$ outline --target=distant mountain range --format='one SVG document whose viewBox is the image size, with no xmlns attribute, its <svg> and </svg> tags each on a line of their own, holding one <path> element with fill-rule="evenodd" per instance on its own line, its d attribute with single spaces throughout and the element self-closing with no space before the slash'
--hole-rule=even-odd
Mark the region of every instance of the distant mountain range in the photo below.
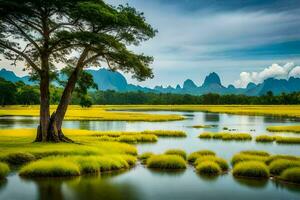
<svg viewBox="0 0 300 200">
<path fill-rule="evenodd" d="M 287 80 L 283 79 L 278 79 L 270 78 L 266 79 L 263 83 L 257 84 L 253 83 L 249 83 L 246 88 L 237 88 L 232 85 L 226 87 L 222 85 L 221 80 L 218 74 L 214 72 L 210 73 L 205 79 L 203 84 L 201 86 L 197 86 L 192 80 L 188 79 L 184 82 L 182 87 L 178 84 L 175 88 L 170 86 L 167 87 L 157 86 L 153 88 L 143 87 L 138 85 L 128 84 L 127 80 L 121 73 L 117 72 L 113 72 L 109 70 L 105 69 L 100 69 L 98 70 L 86 70 L 91 74 L 92 74 L 95 82 L 100 90 L 113 90 L 121 92 L 134 91 L 152 92 L 159 93 L 165 93 L 188 94 L 199 95 L 208 93 L 229 94 L 242 94 L 252 96 L 257 96 L 265 94 L 269 91 L 272 91 L 275 95 L 283 93 L 281 92 L 289 93 L 293 92 L 300 91 L 300 78 L 291 77 Z M 29 80 L 29 76 L 20 77 L 16 76 L 14 72 L 4 69 L 0 69 L 0 77 L 12 82 L 22 81 L 27 84 L 34 84 Z"/>
</svg>

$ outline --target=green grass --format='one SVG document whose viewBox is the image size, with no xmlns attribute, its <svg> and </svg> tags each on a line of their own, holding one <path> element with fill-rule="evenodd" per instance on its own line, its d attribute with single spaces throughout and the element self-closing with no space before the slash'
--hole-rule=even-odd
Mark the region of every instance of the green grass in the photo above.
<svg viewBox="0 0 300 200">
<path fill-rule="evenodd" d="M 0 180 L 6 177 L 10 170 L 9 166 L 5 163 L 1 163 L 0 161 Z"/>
<path fill-rule="evenodd" d="M 231 162 L 232 166 L 236 166 L 235 165 L 241 162 L 250 161 L 256 161 L 264 163 L 268 158 L 267 156 L 262 156 L 247 154 L 240 153 L 235 155 L 234 155 L 231 160 Z"/>
<path fill-rule="evenodd" d="M 194 125 L 190 127 L 194 128 L 212 128 L 216 126 L 213 125 Z"/>
<path fill-rule="evenodd" d="M 142 131 L 141 134 L 151 134 L 155 135 L 159 137 L 186 137 L 186 133 L 184 131 L 170 130 L 144 130 L 146 131 Z"/>
<path fill-rule="evenodd" d="M 185 151 L 181 149 L 170 149 L 164 152 L 166 153 L 163 154 L 170 155 L 176 155 L 181 156 L 185 161 L 187 159 L 187 155 Z"/>
<path fill-rule="evenodd" d="M 268 165 L 274 161 L 282 159 L 287 160 L 296 161 L 300 161 L 300 157 L 289 155 L 274 155 L 270 156 L 266 161 L 267 166 Z"/>
<path fill-rule="evenodd" d="M 198 137 L 202 139 L 220 139 L 225 141 L 229 141 L 233 140 L 238 141 L 242 141 L 251 140 L 252 138 L 252 136 L 250 134 L 246 133 L 234 133 L 222 132 L 218 133 L 208 132 L 202 132 Z"/>
<path fill-rule="evenodd" d="M 300 144 L 300 137 L 283 137 L 277 136 L 276 138 L 276 142 L 280 144 Z"/>
<path fill-rule="evenodd" d="M 215 156 L 215 152 L 214 152 L 210 150 L 199 150 L 201 151 L 197 151 L 190 154 L 187 159 L 189 161 L 187 162 L 194 163 L 197 158 L 201 156 Z"/>
<path fill-rule="evenodd" d="M 25 152 L 12 152 L 14 153 L 3 154 L 5 155 L 0 155 L 0 161 L 8 163 L 15 166 L 22 165 L 32 161 L 36 160 L 36 158 L 33 154 Z"/>
<path fill-rule="evenodd" d="M 256 161 L 243 161 L 245 162 L 241 162 L 235 165 L 232 172 L 234 176 L 239 177 L 258 178 L 267 178 L 270 176 L 268 167 L 262 162 Z"/>
<path fill-rule="evenodd" d="M 200 163 L 196 165 L 196 170 L 199 174 L 204 175 L 219 175 L 222 171 L 219 165 L 215 162 L 211 160 L 205 160 L 207 161 L 200 162 Z"/>
<path fill-rule="evenodd" d="M 74 163 L 75 162 L 60 160 L 54 160 L 56 161 L 50 160 L 41 160 L 30 163 L 22 168 L 21 167 L 20 173 L 19 171 L 20 176 L 31 177 L 54 177 L 75 176 L 79 176 L 80 174 L 80 170 L 79 166 Z"/>
<path fill-rule="evenodd" d="M 142 164 L 146 164 L 146 163 L 148 159 L 149 158 L 155 154 L 151 152 L 145 152 L 140 155 L 138 157 Z"/>
<path fill-rule="evenodd" d="M 242 151 L 239 153 L 244 154 L 250 155 L 261 156 L 268 157 L 271 155 L 269 153 L 265 151 L 255 150 L 244 150 L 246 151 Z"/>
<path fill-rule="evenodd" d="M 272 132 L 287 132 L 300 133 L 300 126 L 269 126 L 271 127 L 267 127 L 267 131 Z"/>
<path fill-rule="evenodd" d="M 147 166 L 148 168 L 167 169 L 185 169 L 186 167 L 186 162 L 181 156 L 175 155 L 152 155 L 147 161 Z"/>
<path fill-rule="evenodd" d="M 275 137 L 267 135 L 262 135 L 258 136 L 255 138 L 256 142 L 260 142 L 265 143 L 273 142 L 277 139 Z"/>
<path fill-rule="evenodd" d="M 291 168 L 283 171 L 283 172 L 280 176 L 281 179 L 285 181 L 294 183 L 299 184 L 300 184 L 300 167 L 296 167 L 298 168 Z"/>
<path fill-rule="evenodd" d="M 299 161 L 287 160 L 281 159 L 280 159 L 273 161 L 269 166 L 270 172 L 272 175 L 277 176 L 281 175 L 282 172 L 287 169 L 296 167 L 300 167 L 300 163 Z"/>
<path fill-rule="evenodd" d="M 219 167 L 220 167 L 222 171 L 227 171 L 229 168 L 229 166 L 226 160 L 222 158 L 215 156 L 201 156 L 196 159 L 197 160 L 193 163 L 196 167 L 197 166 L 202 163 L 207 161 L 211 161 L 217 163 Z"/>
</svg>

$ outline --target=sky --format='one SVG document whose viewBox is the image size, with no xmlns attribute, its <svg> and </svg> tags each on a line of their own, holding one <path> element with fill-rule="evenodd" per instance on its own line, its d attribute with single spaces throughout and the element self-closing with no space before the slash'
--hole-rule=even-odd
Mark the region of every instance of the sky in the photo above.
<svg viewBox="0 0 300 200">
<path fill-rule="evenodd" d="M 155 58 L 152 66 L 155 78 L 141 82 L 131 79 L 130 75 L 126 75 L 128 82 L 145 86 L 152 87 L 156 85 L 171 86 L 181 85 L 185 79 L 192 79 L 197 85 L 201 85 L 206 76 L 211 72 L 218 72 L 224 85 L 233 84 L 238 87 L 244 87 L 250 82 L 260 83 L 265 79 L 271 77 L 287 79 L 291 76 L 300 77 L 300 0 L 294 0 L 188 0 L 105 0 L 110 4 L 115 5 L 127 3 L 143 13 L 150 24 L 159 31 L 157 36 L 138 47 L 129 47 L 136 52 L 142 52 Z M 7 61 L 1 60 L 0 66 L 13 70 L 20 74 L 24 73 L 18 69 L 7 65 Z"/>
</svg>

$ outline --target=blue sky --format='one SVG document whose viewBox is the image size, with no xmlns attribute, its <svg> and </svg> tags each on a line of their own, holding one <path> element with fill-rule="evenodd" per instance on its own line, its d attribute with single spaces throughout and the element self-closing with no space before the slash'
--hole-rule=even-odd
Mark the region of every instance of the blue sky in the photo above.
<svg viewBox="0 0 300 200">
<path fill-rule="evenodd" d="M 233 83 L 238 86 L 244 87 L 250 81 L 258 83 L 269 77 L 287 78 L 292 74 L 300 77 L 300 31 L 300 0 L 107 0 L 108 3 L 115 5 L 127 3 L 143 12 L 148 22 L 159 31 L 156 37 L 138 47 L 130 47 L 135 51 L 154 56 L 155 61 L 152 66 L 154 71 L 155 78 L 141 83 L 131 79 L 130 75 L 126 75 L 129 82 L 152 87 L 156 85 L 170 86 L 182 85 L 183 81 L 189 78 L 199 85 L 203 82 L 205 76 L 211 72 L 216 72 L 221 76 L 222 82 L 226 85 Z M 0 66 L 4 66 L 9 69 L 14 69 L 19 75 L 25 73 L 8 65 L 6 61 L 0 61 Z"/>
</svg>

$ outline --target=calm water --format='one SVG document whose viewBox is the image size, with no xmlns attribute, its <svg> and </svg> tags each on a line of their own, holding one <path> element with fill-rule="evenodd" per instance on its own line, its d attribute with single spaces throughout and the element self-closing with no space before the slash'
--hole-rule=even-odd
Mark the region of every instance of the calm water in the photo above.
<svg viewBox="0 0 300 200">
<path fill-rule="evenodd" d="M 53 179 L 25 180 L 13 173 L 4 181 L 0 182 L 0 199 L 21 199 L 23 200 L 32 199 L 144 199 L 148 200 L 183 199 L 277 199 L 300 199 L 300 187 L 296 186 L 278 183 L 274 181 L 261 181 L 240 179 L 236 179 L 230 174 L 225 175 L 214 178 L 202 177 L 196 174 L 191 167 L 183 171 L 175 172 L 159 172 L 149 170 L 138 164 L 134 169 L 117 174 L 103 174 L 100 176 L 86 176 L 73 179 Z M 290 125 L 300 123 L 300 122 L 294 119 L 257 116 L 244 116 L 221 114 L 194 112 L 154 112 L 157 113 L 172 113 L 185 115 L 187 119 L 182 121 L 168 122 L 130 122 L 68 121 L 64 123 L 64 128 L 75 128 L 97 130 L 117 130 L 136 131 L 150 129 L 182 130 L 187 132 L 188 137 L 172 139 L 159 138 L 158 142 L 154 144 L 144 144 L 136 145 L 140 153 L 147 151 L 161 153 L 170 148 L 181 148 L 190 153 L 190 152 L 202 149 L 210 149 L 216 152 L 220 156 L 228 160 L 236 153 L 242 150 L 254 149 L 267 151 L 271 153 L 300 155 L 300 145 L 289 145 L 261 144 L 253 142 L 225 142 L 214 140 L 201 140 L 196 137 L 201 131 L 222 131 L 223 126 L 238 132 L 247 132 L 254 135 L 266 134 L 266 127 L 273 125 Z M 15 128 L 25 128 L 36 127 L 37 122 L 37 118 L 12 117 L 4 117 L 0 119 L 0 129 Z M 189 127 L 193 125 L 205 125 L 216 125 L 216 127 L 207 129 L 196 129 Z"/>
</svg>

